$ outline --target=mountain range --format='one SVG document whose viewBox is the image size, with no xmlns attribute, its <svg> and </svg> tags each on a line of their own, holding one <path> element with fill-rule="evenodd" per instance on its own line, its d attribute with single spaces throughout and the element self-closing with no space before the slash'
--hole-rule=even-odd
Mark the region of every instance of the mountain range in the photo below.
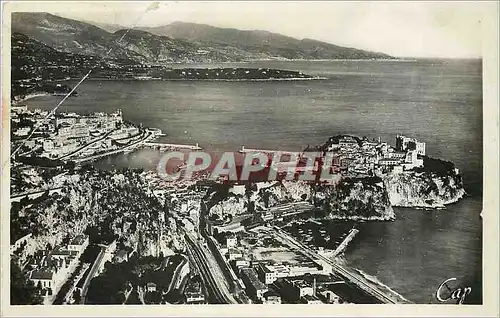
<svg viewBox="0 0 500 318">
<path fill-rule="evenodd" d="M 12 12 L 12 32 L 23 34 L 58 51 L 93 56 L 108 59 L 125 59 L 147 64 L 204 62 L 226 62 L 264 59 L 391 59 L 390 55 L 339 46 L 311 39 L 298 39 L 266 31 L 255 30 L 249 31 L 215 27 L 201 24 L 178 22 L 156 27 L 140 27 L 129 30 L 123 26 L 74 20 L 47 13 Z"/>
</svg>

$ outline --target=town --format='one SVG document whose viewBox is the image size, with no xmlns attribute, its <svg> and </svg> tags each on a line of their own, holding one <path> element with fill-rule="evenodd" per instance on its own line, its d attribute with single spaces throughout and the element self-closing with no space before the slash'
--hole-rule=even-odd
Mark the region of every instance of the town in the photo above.
<svg viewBox="0 0 500 318">
<path fill-rule="evenodd" d="M 342 263 L 343 251 L 357 233 L 355 227 L 338 236 L 333 250 L 306 243 L 304 235 L 295 235 L 282 228 L 281 224 L 312 217 L 318 212 L 312 201 L 308 188 L 299 182 L 290 181 L 281 188 L 278 181 L 259 182 L 253 185 L 214 181 L 201 174 L 186 180 L 169 181 L 162 178 L 154 171 L 100 171 L 85 163 L 95 158 L 149 144 L 157 148 L 163 144 L 150 142 L 162 132 L 127 123 L 119 110 L 111 114 L 58 114 L 50 116 L 41 110 L 29 110 L 24 106 L 13 106 L 12 113 L 13 144 L 21 150 L 12 161 L 11 210 L 11 259 L 23 276 L 19 288 L 31 290 L 34 303 L 53 304 L 102 304 L 291 303 L 319 304 L 324 303 L 408 303 L 399 294 L 367 279 Z M 395 149 L 384 142 L 343 136 L 329 140 L 320 150 L 333 153 L 332 171 L 342 178 L 369 176 L 388 173 L 400 173 L 423 165 L 426 144 L 403 136 L 397 136 Z M 32 132 L 33 126 L 38 129 L 29 140 L 22 139 Z"/>
</svg>

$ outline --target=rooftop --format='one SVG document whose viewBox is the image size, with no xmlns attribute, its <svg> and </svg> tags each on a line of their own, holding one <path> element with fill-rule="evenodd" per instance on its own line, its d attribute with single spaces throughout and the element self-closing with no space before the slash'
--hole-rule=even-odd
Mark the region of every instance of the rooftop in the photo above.
<svg viewBox="0 0 500 318">
<path fill-rule="evenodd" d="M 317 296 L 311 295 L 305 295 L 302 297 L 304 300 L 311 301 L 320 301 L 320 300 Z"/>
<path fill-rule="evenodd" d="M 124 250 L 120 250 L 116 252 L 115 257 L 122 258 L 126 257 L 127 256 L 127 252 Z"/>
<path fill-rule="evenodd" d="M 80 245 L 84 244 L 84 242 L 88 239 L 88 235 L 78 235 L 72 240 L 70 244 L 73 245 Z"/>
<path fill-rule="evenodd" d="M 33 271 L 31 274 L 30 279 L 47 280 L 52 280 L 53 276 L 53 274 L 51 271 L 43 270 L 36 270 L 38 271 Z"/>
<path fill-rule="evenodd" d="M 246 276 L 250 282 L 256 290 L 260 290 L 267 289 L 267 286 L 258 279 L 255 269 L 251 268 L 242 268 L 241 271 L 242 275 Z"/>
</svg>

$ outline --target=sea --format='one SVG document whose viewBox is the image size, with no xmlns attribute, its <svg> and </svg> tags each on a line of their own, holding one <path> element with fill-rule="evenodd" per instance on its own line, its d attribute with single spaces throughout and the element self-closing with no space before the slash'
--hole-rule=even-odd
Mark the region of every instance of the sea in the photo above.
<svg viewBox="0 0 500 318">
<path fill-rule="evenodd" d="M 482 220 L 479 215 L 482 209 L 483 151 L 482 60 L 444 60 L 418 59 L 401 61 L 260 61 L 237 63 L 170 65 L 175 68 L 190 67 L 210 68 L 221 67 L 247 67 L 297 70 L 310 75 L 327 78 L 322 80 L 233 82 L 221 81 L 141 81 L 87 80 L 77 89 L 78 96 L 67 99 L 59 111 L 86 113 L 122 110 L 124 119 L 148 127 L 160 128 L 166 135 L 158 141 L 198 145 L 211 152 L 236 151 L 242 147 L 299 151 L 310 145 L 319 145 L 338 133 L 376 138 L 395 145 L 396 134 L 402 134 L 426 142 L 426 152 L 430 156 L 454 162 L 462 175 L 468 196 L 443 210 L 421 210 L 395 207 L 396 218 L 395 222 L 368 222 L 357 225 L 360 231 L 345 252 L 346 262 L 383 283 L 414 303 L 439 303 L 435 294 L 440 284 L 451 277 L 457 279 L 448 286 L 473 288 L 465 303 L 482 304 Z M 129 167 L 155 169 L 159 156 L 158 151 L 143 149 L 132 153 L 115 155 L 93 163 L 104 169 Z M 25 101 L 29 108 L 52 109 L 62 97 L 42 96 Z M 331 232 L 339 231 L 332 220 L 319 226 Z"/>
</svg>

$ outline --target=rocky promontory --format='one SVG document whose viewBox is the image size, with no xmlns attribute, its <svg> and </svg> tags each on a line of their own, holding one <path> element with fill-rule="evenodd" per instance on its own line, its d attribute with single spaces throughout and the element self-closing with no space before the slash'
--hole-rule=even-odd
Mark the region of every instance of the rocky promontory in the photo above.
<svg viewBox="0 0 500 318">
<path fill-rule="evenodd" d="M 463 186 L 461 177 L 457 169 L 453 168 L 451 163 L 448 163 L 449 167 L 447 170 L 437 169 L 434 170 L 425 163 L 430 161 L 446 163 L 436 159 L 428 158 L 424 162 L 424 167 L 420 169 L 416 169 L 397 174 L 387 174 L 382 177 L 387 190 L 391 205 L 401 207 L 430 208 L 443 208 L 447 205 L 456 202 L 465 196 L 466 192 Z"/>
<path fill-rule="evenodd" d="M 345 178 L 333 185 L 319 185 L 314 188 L 315 195 L 314 198 L 314 204 L 323 208 L 327 218 L 338 219 L 365 220 L 393 220 L 395 216 L 385 185 L 381 178 L 375 177 L 369 177 L 367 178 Z"/>
</svg>

